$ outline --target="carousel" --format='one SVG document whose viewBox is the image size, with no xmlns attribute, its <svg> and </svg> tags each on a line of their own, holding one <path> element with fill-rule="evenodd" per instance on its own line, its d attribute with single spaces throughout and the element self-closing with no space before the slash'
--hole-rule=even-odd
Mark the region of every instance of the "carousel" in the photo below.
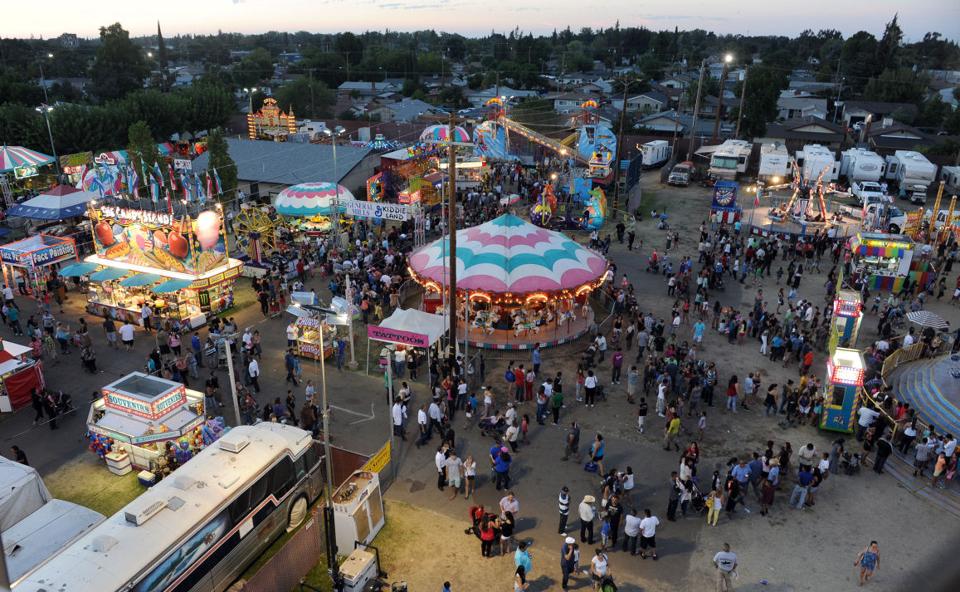
<svg viewBox="0 0 960 592">
<path fill-rule="evenodd" d="M 604 257 L 580 245 L 564 234 L 538 227 L 511 214 L 506 214 L 481 225 L 457 231 L 457 315 L 466 328 L 467 338 L 471 346 L 493 349 L 529 349 L 538 344 L 542 347 L 560 345 L 583 335 L 593 322 L 593 312 L 588 299 L 589 293 L 601 285 L 608 274 L 608 263 Z M 446 239 L 439 239 L 413 252 L 408 259 L 411 276 L 431 293 L 442 294 L 448 285 L 449 247 Z M 427 300 L 427 308 L 438 314 L 447 314 L 442 299 Z"/>
<path fill-rule="evenodd" d="M 335 208 L 335 202 L 339 204 L 337 208 L 341 214 L 347 210 L 347 202 L 356 200 L 353 195 L 348 189 L 334 183 L 324 182 L 311 182 L 294 185 L 285 189 L 278 194 L 274 202 L 274 207 L 278 214 L 294 219 L 294 227 L 312 236 L 328 232 L 332 229 L 332 218 Z"/>
</svg>

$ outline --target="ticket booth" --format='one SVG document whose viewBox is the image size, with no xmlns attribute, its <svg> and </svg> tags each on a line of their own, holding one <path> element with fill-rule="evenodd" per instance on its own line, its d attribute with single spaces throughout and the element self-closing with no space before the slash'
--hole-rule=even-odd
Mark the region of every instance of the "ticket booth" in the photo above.
<svg viewBox="0 0 960 592">
<path fill-rule="evenodd" d="M 833 352 L 839 347 L 849 348 L 855 345 L 862 317 L 862 303 L 860 295 L 856 291 L 846 290 L 841 290 L 837 294 L 833 304 L 830 339 L 828 351 Z"/>
<path fill-rule="evenodd" d="M 854 428 L 855 413 L 860 392 L 863 386 L 865 362 L 861 352 L 853 349 L 837 347 L 827 362 L 827 374 L 825 383 L 824 404 L 819 427 L 825 430 L 852 433 Z"/>
</svg>

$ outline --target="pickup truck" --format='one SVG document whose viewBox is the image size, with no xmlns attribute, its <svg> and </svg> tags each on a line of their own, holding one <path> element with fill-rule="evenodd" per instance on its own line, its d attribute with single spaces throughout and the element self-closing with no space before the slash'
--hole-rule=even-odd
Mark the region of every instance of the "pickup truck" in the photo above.
<svg viewBox="0 0 960 592">
<path fill-rule="evenodd" d="M 688 160 L 675 165 L 669 174 L 667 182 L 670 185 L 681 186 L 688 187 L 691 178 L 692 164 Z"/>
<path fill-rule="evenodd" d="M 891 205 L 883 203 L 873 203 L 866 206 L 862 213 L 863 218 L 862 223 L 864 230 L 870 231 L 889 232 L 887 233 L 898 234 L 906 226 L 907 220 L 906 214 L 901 210 Z"/>
<path fill-rule="evenodd" d="M 856 197 L 861 205 L 865 205 L 872 202 L 881 201 L 886 201 L 881 185 L 875 182 L 869 181 L 857 181 L 852 184 L 851 189 L 851 194 Z"/>
<path fill-rule="evenodd" d="M 922 205 L 926 203 L 927 193 L 927 186 L 918 184 L 914 185 L 909 185 L 904 188 L 901 188 L 901 195 L 913 204 Z"/>
</svg>

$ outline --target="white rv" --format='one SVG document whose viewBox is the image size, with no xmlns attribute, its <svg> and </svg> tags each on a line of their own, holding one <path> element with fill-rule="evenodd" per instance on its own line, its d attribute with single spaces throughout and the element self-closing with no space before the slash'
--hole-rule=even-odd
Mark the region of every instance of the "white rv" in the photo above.
<svg viewBox="0 0 960 592">
<path fill-rule="evenodd" d="M 945 183 L 944 192 L 945 196 L 951 196 L 960 194 L 960 166 L 943 166 L 940 171 L 940 180 Z"/>
<path fill-rule="evenodd" d="M 758 175 L 759 179 L 765 181 L 777 178 L 784 180 L 788 176 L 790 161 L 790 156 L 785 146 L 779 142 L 762 144 L 760 151 L 760 161 Z"/>
<path fill-rule="evenodd" d="M 860 148 L 853 148 L 842 152 L 839 173 L 840 177 L 845 177 L 849 185 L 861 181 L 879 182 L 883 176 L 886 164 L 885 159 L 874 152 Z"/>
<path fill-rule="evenodd" d="M 726 140 L 712 152 L 708 173 L 715 178 L 733 180 L 737 175 L 746 171 L 752 147 L 750 142 L 742 140 Z"/>
<path fill-rule="evenodd" d="M 887 168 L 885 175 L 887 179 L 893 180 L 897 183 L 900 197 L 907 199 L 916 204 L 925 204 L 927 188 L 935 181 L 937 173 L 937 167 L 922 154 L 915 151 L 898 150 L 891 156 L 886 156 Z"/>
<path fill-rule="evenodd" d="M 668 160 L 671 152 L 670 145 L 666 140 L 657 140 L 644 143 L 640 148 L 642 158 L 641 163 L 643 168 L 652 168 L 660 166 Z"/>
<path fill-rule="evenodd" d="M 805 145 L 802 151 L 798 151 L 797 156 L 798 165 L 801 165 L 801 172 L 803 180 L 810 184 L 814 183 L 819 176 L 823 173 L 822 182 L 831 182 L 837 180 L 839 167 L 833 153 L 829 148 L 816 144 L 812 145 Z"/>
</svg>

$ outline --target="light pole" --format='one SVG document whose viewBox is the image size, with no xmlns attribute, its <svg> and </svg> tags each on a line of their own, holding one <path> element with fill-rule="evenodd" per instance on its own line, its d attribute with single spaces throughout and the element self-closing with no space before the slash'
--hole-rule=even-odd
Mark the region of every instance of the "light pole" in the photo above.
<svg viewBox="0 0 960 592">
<path fill-rule="evenodd" d="M 694 105 L 694 109 L 687 154 L 687 159 L 689 162 L 692 158 L 694 142 L 696 135 L 696 129 L 698 116 L 700 105 L 700 101 L 704 79 L 704 75 L 706 64 L 705 58 L 701 63 L 697 92 Z"/>
<path fill-rule="evenodd" d="M 330 137 L 332 146 L 333 167 L 334 171 L 335 197 L 333 204 L 333 220 L 332 225 L 334 240 L 334 246 L 339 247 L 340 243 L 340 228 L 339 219 L 340 215 L 339 204 L 339 190 L 340 186 L 339 182 L 338 173 L 337 155 L 336 151 L 337 147 L 337 137 L 343 134 L 346 130 L 341 126 L 337 126 L 333 129 L 324 127 L 323 133 Z M 351 356 L 353 359 L 353 346 L 351 340 Z"/>
<path fill-rule="evenodd" d="M 738 140 L 740 137 L 740 132 L 746 93 L 749 68 L 747 65 L 744 70 L 744 76 L 743 83 L 741 87 L 741 92 L 735 136 Z"/>
<path fill-rule="evenodd" d="M 38 63 L 40 73 L 41 87 L 43 92 L 44 98 L 44 103 L 49 104 L 47 89 L 45 82 L 45 77 L 43 67 L 43 60 L 40 60 Z M 47 59 L 52 59 L 55 55 L 52 53 L 47 53 L 46 56 Z"/>
<path fill-rule="evenodd" d="M 248 94 L 249 108 L 249 112 L 252 116 L 253 112 L 252 103 L 252 98 L 253 94 L 260 90 L 256 87 L 250 87 L 242 89 Z"/>
<path fill-rule="evenodd" d="M 717 114 L 716 112 L 714 127 L 711 141 L 715 142 L 718 138 L 720 122 L 723 108 L 723 104 L 724 86 L 728 71 L 728 65 L 732 62 L 733 58 L 732 54 L 729 53 L 724 56 L 719 85 Z"/>
<path fill-rule="evenodd" d="M 53 154 L 58 179 L 61 173 L 60 165 L 56 150 L 52 133 L 52 130 L 49 118 L 49 112 L 53 110 L 53 106 L 44 103 L 35 108 L 36 111 L 43 114 L 48 132 L 48 136 Z"/>
<path fill-rule="evenodd" d="M 345 293 L 347 301 L 347 321 L 349 333 L 350 359 L 348 366 L 351 370 L 356 370 L 358 366 L 355 356 L 354 333 L 353 321 L 354 317 L 353 309 L 354 305 L 354 291 L 351 280 L 350 275 L 346 273 L 346 278 Z"/>
</svg>

